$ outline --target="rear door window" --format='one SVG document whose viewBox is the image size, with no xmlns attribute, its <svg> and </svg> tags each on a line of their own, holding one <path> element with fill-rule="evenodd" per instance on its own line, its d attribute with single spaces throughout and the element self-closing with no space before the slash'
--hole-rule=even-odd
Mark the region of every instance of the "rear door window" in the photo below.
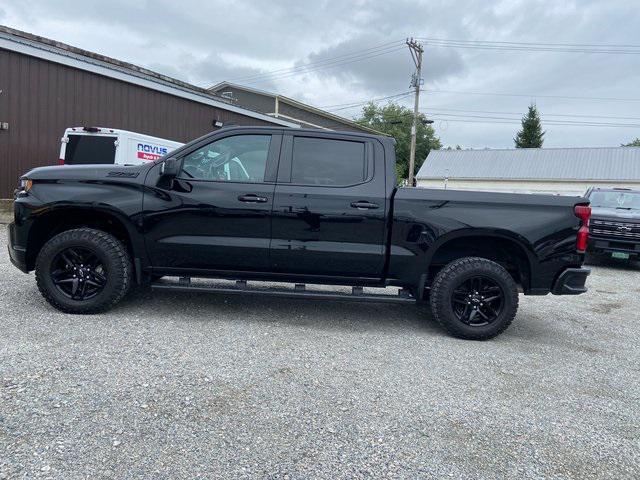
<svg viewBox="0 0 640 480">
<path fill-rule="evenodd" d="M 115 143 L 116 137 L 108 136 L 100 136 L 74 135 L 68 135 L 68 142 L 65 149 L 65 164 L 113 164 L 115 160 L 116 147 Z"/>
<path fill-rule="evenodd" d="M 291 177 L 291 183 L 309 185 L 338 186 L 347 186 L 364 182 L 367 176 L 367 165 L 365 155 L 365 144 L 362 142 L 322 138 L 297 137 L 293 138 L 293 147 Z"/>
</svg>

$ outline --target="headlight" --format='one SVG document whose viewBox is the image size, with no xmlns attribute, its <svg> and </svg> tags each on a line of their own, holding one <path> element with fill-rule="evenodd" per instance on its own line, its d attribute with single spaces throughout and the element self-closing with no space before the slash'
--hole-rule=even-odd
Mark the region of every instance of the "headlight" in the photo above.
<svg viewBox="0 0 640 480">
<path fill-rule="evenodd" d="M 32 188 L 33 182 L 31 179 L 22 178 L 21 180 L 20 178 L 20 189 L 25 192 L 27 192 Z"/>
</svg>

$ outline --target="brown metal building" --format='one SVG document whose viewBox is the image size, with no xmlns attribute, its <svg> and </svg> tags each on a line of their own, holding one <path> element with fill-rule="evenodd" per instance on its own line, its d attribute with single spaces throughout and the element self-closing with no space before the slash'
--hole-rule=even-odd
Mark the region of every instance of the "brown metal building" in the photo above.
<svg viewBox="0 0 640 480">
<path fill-rule="evenodd" d="M 224 81 L 209 88 L 208 91 L 230 101 L 239 106 L 264 113 L 272 117 L 279 118 L 299 124 L 302 128 L 311 128 L 342 131 L 352 131 L 385 135 L 380 132 L 354 121 L 304 103 L 286 96 Z"/>
<path fill-rule="evenodd" d="M 298 128 L 296 124 L 233 105 L 203 89 L 136 66 L 23 32 L 0 26 L 0 198 L 10 198 L 20 175 L 33 167 L 57 164 L 61 138 L 66 128 L 74 126 L 99 126 L 123 129 L 183 142 L 188 141 L 216 129 L 214 123 L 245 125 L 279 125 Z"/>
</svg>

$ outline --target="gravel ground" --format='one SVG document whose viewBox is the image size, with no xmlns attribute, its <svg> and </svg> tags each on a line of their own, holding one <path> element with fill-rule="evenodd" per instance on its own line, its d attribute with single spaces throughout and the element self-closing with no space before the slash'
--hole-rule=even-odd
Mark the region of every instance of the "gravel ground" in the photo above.
<svg viewBox="0 0 640 480">
<path fill-rule="evenodd" d="M 38 294 L 33 275 L 19 274 L 3 252 L 0 263 L 0 478 L 381 478 L 639 478 L 640 470 L 639 338 L 640 268 L 608 263 L 594 267 L 588 294 L 577 297 L 521 297 L 521 309 L 512 327 L 500 337 L 490 342 L 462 341 L 448 337 L 436 326 L 425 307 L 235 297 L 201 294 L 146 293 L 128 299 L 110 313 L 93 316 L 71 316 L 54 311 Z M 0 250 L 6 252 L 6 236 L 0 236 Z"/>
<path fill-rule="evenodd" d="M 13 210 L 11 209 L 5 208 L 5 207 L 1 202 L 0 204 L 0 224 L 4 224 L 5 225 L 13 221 Z"/>
</svg>

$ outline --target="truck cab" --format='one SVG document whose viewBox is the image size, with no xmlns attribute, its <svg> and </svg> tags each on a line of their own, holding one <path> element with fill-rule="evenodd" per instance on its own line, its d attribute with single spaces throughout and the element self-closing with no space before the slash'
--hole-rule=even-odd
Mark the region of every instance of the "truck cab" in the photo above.
<svg viewBox="0 0 640 480">
<path fill-rule="evenodd" d="M 148 213 L 146 247 L 157 274 L 165 275 L 191 269 L 214 275 L 224 270 L 267 272 L 310 279 L 314 277 L 379 284 L 383 276 L 391 195 L 395 185 L 395 176 L 388 177 L 385 164 L 393 159 L 385 159 L 383 144 L 378 140 L 365 135 L 313 131 L 293 133 L 279 129 L 270 130 L 263 128 L 230 129 L 218 133 L 214 140 L 206 138 L 173 155 L 182 165 L 172 182 L 174 187 L 166 190 L 166 196 L 145 196 L 144 208 Z M 148 183 L 161 182 L 162 171 L 160 163 L 149 170 Z"/>
</svg>

